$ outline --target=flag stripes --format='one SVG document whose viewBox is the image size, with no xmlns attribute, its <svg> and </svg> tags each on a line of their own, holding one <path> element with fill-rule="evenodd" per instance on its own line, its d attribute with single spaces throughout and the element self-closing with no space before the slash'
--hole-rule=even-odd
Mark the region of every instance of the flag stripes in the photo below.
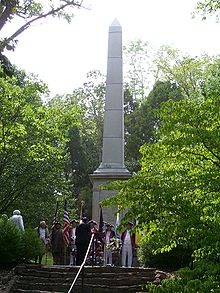
<svg viewBox="0 0 220 293">
<path fill-rule="evenodd" d="M 65 199 L 64 208 L 63 225 L 63 239 L 66 246 L 68 246 L 70 241 L 70 237 L 69 228 L 70 222 L 68 212 L 67 206 L 67 202 Z"/>
</svg>

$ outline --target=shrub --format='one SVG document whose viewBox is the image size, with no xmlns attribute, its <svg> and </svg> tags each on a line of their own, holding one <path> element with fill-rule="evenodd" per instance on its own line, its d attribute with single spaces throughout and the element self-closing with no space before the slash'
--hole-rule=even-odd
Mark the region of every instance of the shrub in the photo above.
<svg viewBox="0 0 220 293">
<path fill-rule="evenodd" d="M 21 262 L 25 262 L 29 261 L 33 259 L 44 252 L 44 247 L 41 242 L 36 232 L 31 229 L 28 229 L 24 231 L 20 231 L 14 223 L 10 221 L 5 218 L 0 218 L 0 264 L 5 265 L 12 264 L 16 264 Z"/>
<path fill-rule="evenodd" d="M 219 263 L 202 260 L 204 261 L 197 262 L 194 269 L 186 268 L 181 269 L 177 271 L 172 279 L 163 280 L 160 285 L 149 284 L 147 287 L 149 293 L 170 293 L 168 292 L 177 293 L 205 293 L 216 292 L 214 293 L 220 292 L 220 265 Z"/>
<path fill-rule="evenodd" d="M 0 264 L 4 264 L 15 263 L 19 261 L 20 256 L 20 252 L 21 236 L 22 232 L 20 232 L 14 223 L 10 221 L 5 218 L 0 218 L 0 232 L 1 230 L 0 237 Z"/>
<path fill-rule="evenodd" d="M 27 262 L 31 260 L 36 259 L 34 258 L 40 255 L 43 255 L 45 251 L 45 248 L 35 231 L 31 229 L 26 229 L 24 233 L 22 233 L 21 242 L 21 252 L 20 250 L 21 256 L 21 260 Z"/>
<path fill-rule="evenodd" d="M 169 269 L 174 270 L 190 265 L 192 258 L 191 259 L 192 252 L 189 248 L 185 248 L 181 246 L 178 246 L 169 251 L 161 253 L 154 254 L 153 251 L 157 248 L 155 244 L 150 244 L 152 243 L 148 242 L 143 238 L 140 242 L 139 245 L 138 254 L 138 258 L 141 264 L 142 265 L 146 267 L 155 267 L 163 269 Z"/>
</svg>

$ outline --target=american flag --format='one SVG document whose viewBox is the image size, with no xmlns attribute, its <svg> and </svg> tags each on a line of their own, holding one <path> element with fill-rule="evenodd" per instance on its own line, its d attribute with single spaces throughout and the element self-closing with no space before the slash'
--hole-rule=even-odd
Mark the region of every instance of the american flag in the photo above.
<svg viewBox="0 0 220 293">
<path fill-rule="evenodd" d="M 69 227 L 70 223 L 69 218 L 67 206 L 67 202 L 65 199 L 64 208 L 64 215 L 63 220 L 64 224 L 63 229 L 63 239 L 66 246 L 68 246 L 70 241 Z"/>
</svg>

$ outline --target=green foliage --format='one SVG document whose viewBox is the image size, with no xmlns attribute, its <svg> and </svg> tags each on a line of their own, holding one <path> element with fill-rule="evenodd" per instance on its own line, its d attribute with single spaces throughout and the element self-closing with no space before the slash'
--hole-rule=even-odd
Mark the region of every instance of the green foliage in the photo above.
<svg viewBox="0 0 220 293">
<path fill-rule="evenodd" d="M 207 16 L 212 15 L 210 16 L 215 16 L 216 20 L 219 21 L 219 15 L 220 5 L 220 1 L 218 0 L 204 0 L 202 1 L 198 1 L 194 15 L 195 17 L 195 14 L 201 14 L 202 18 L 202 20 L 206 20 Z"/>
<path fill-rule="evenodd" d="M 204 261 L 200 261 L 202 262 L 197 263 L 194 269 L 184 268 L 176 272 L 173 278 L 162 281 L 162 284 L 158 285 L 151 284 L 147 286 L 148 292 L 153 293 L 166 293 L 170 292 L 177 293 L 183 292 L 184 293 L 203 293 L 216 292 L 220 292 L 219 284 L 220 280 L 220 265 L 219 263 Z"/>
<path fill-rule="evenodd" d="M 14 263 L 18 262 L 20 258 L 21 238 L 21 233 L 18 229 L 15 224 L 7 219 L 2 217 L 1 219 L 0 217 L 0 232 L 1 230 L 0 237 L 0 263 L 3 264 Z"/>
<path fill-rule="evenodd" d="M 157 138 L 157 134 L 161 123 L 161 119 L 157 113 L 162 104 L 170 99 L 177 101 L 182 98 L 181 90 L 176 84 L 169 81 L 157 81 L 154 86 L 152 90 L 147 97 L 140 102 L 134 104 L 134 109 L 130 112 L 125 114 L 125 155 L 126 161 L 136 160 L 136 163 L 140 157 L 139 148 L 145 143 L 154 143 Z M 130 169 L 133 171 L 138 171 L 134 170 Z"/>
<path fill-rule="evenodd" d="M 69 129 L 76 125 L 79 115 L 78 109 L 74 106 L 70 106 L 65 104 L 55 105 L 48 105 L 43 103 L 41 99 L 46 92 L 45 86 L 34 77 L 27 76 L 23 73 L 17 72 L 16 76 L 11 77 L 0 77 L 0 154 L 1 158 L 0 165 L 0 181 L 1 185 L 0 196 L 0 213 L 8 212 L 12 213 L 13 208 L 18 207 L 22 210 L 22 206 L 26 204 L 32 212 L 32 219 L 36 213 L 36 207 L 40 210 L 44 211 L 49 210 L 43 217 L 47 217 L 54 212 L 47 207 L 55 205 L 56 191 L 62 192 L 63 196 L 69 193 L 68 181 L 65 176 L 64 169 L 69 156 L 66 150 L 66 146 L 69 139 Z M 25 221 L 25 214 L 23 213 Z"/>
<path fill-rule="evenodd" d="M 154 239 L 142 237 L 139 242 L 138 245 L 138 258 L 141 264 L 145 267 L 156 267 L 161 269 L 165 269 L 174 270 L 179 269 L 179 268 L 191 265 L 192 261 L 192 250 L 186 247 L 179 246 L 175 247 L 168 251 L 164 251 L 161 253 L 155 253 L 155 252 L 157 248 L 157 244 L 152 240 Z"/>
<path fill-rule="evenodd" d="M 25 230 L 24 232 L 19 230 L 15 224 L 11 221 L 4 217 L 1 217 L 0 220 L 0 264 L 15 264 L 21 262 L 26 262 L 32 260 L 34 260 L 36 256 L 44 254 L 44 247 L 36 232 L 34 230 L 30 229 Z"/>
<path fill-rule="evenodd" d="M 45 248 L 37 234 L 35 230 L 28 228 L 30 229 L 26 229 L 25 232 L 21 234 L 21 242 L 20 246 L 21 248 L 20 250 L 21 260 L 26 262 L 32 260 L 36 259 L 34 258 L 40 255 L 43 255 L 45 251 Z"/>
<path fill-rule="evenodd" d="M 65 173 L 71 185 L 72 196 L 77 199 L 76 207 L 80 210 L 80 203 L 83 199 L 86 203 L 85 208 L 85 212 L 88 217 L 91 217 L 91 201 L 92 197 L 91 190 L 91 184 L 89 178 L 89 174 L 93 173 L 100 163 L 100 154 L 102 146 L 103 117 L 104 115 L 104 106 L 105 84 L 103 80 L 104 78 L 102 74 L 98 71 L 92 71 L 87 74 L 87 79 L 83 84 L 83 86 L 73 91 L 73 93 L 65 96 L 66 97 L 57 97 L 50 102 L 54 103 L 56 99 L 58 104 L 64 102 L 71 107 L 78 107 L 82 113 L 79 122 L 81 123 L 69 129 L 69 141 L 67 144 L 67 150 L 70 156 L 66 163 Z"/>
<path fill-rule="evenodd" d="M 210 255 L 214 257 L 220 242 L 219 194 L 220 140 L 219 126 L 220 122 L 220 114 L 219 59 L 205 58 L 189 60 L 185 57 L 179 64 L 172 62 L 164 67 L 165 76 L 180 86 L 183 98 L 178 101 L 170 100 L 163 103 L 158 111 L 160 122 L 157 139 L 154 143 L 147 143 L 141 147 L 141 170 L 128 181 L 113 183 L 107 188 L 119 190 L 119 194 L 103 201 L 103 205 L 110 205 L 119 206 L 119 210 L 125 210 L 124 222 L 132 218 L 138 220 L 137 228 L 140 234 L 143 233 L 145 240 L 153 254 L 168 252 L 177 247 L 181 246 L 194 251 L 200 246 L 204 258 Z M 216 254 L 215 261 L 220 257 Z M 183 75 L 186 68 L 186 76 Z"/>
<path fill-rule="evenodd" d="M 125 56 L 125 66 L 127 74 L 126 78 L 126 82 L 129 83 L 130 90 L 132 94 L 134 100 L 142 99 L 146 96 L 146 92 L 149 86 L 148 84 L 152 74 L 152 63 L 150 60 L 153 54 L 148 42 L 144 42 L 140 39 L 136 39 L 131 41 L 126 44 L 123 49 Z"/>
</svg>

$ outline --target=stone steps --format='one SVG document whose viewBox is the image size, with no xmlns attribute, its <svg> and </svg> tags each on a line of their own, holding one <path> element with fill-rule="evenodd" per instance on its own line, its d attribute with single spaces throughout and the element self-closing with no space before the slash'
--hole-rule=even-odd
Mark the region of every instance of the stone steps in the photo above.
<svg viewBox="0 0 220 293">
<path fill-rule="evenodd" d="M 116 293 L 127 292 L 141 292 L 143 285 L 151 281 L 154 281 L 156 273 L 155 269 L 145 268 L 132 268 L 110 267 L 86 267 L 84 269 L 84 293 L 103 293 L 112 292 Z M 58 266 L 50 266 L 28 265 L 18 265 L 15 270 L 16 278 L 13 290 L 9 293 L 30 293 L 28 292 L 37 293 L 55 293 L 68 292 L 72 282 L 79 268 L 80 267 Z M 81 274 L 73 291 L 75 293 L 81 293 Z"/>
</svg>

